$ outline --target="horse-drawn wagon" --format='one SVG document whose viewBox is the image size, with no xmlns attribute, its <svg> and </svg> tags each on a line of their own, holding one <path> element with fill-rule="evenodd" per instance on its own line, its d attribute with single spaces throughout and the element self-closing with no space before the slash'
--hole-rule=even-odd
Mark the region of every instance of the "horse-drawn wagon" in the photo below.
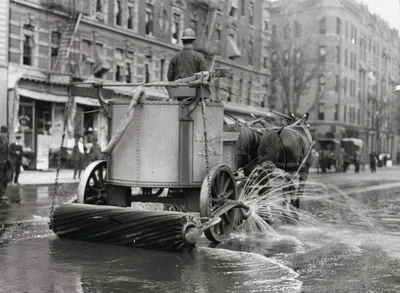
<svg viewBox="0 0 400 293">
<path fill-rule="evenodd" d="M 159 100 L 147 99 L 142 86 L 136 88 L 133 95 L 116 99 L 103 96 L 102 88 L 108 85 L 89 84 L 89 88 L 94 90 L 109 119 L 110 142 L 103 151 L 109 157 L 105 160 L 92 162 L 85 170 L 78 187 L 77 203 L 61 206 L 52 213 L 52 228 L 60 236 L 75 238 L 92 239 L 108 233 L 99 225 L 117 225 L 111 234 L 121 236 L 117 242 L 125 242 L 121 226 L 132 226 L 132 220 L 118 219 L 118 213 L 126 215 L 125 211 L 118 212 L 104 208 L 109 206 L 123 208 L 130 207 L 133 202 L 148 202 L 185 205 L 185 212 L 198 212 L 202 224 L 180 220 L 185 228 L 178 229 L 183 236 L 183 242 L 194 242 L 203 231 L 211 242 L 222 242 L 229 236 L 237 223 L 241 223 L 251 215 L 251 209 L 239 200 L 236 172 L 243 165 L 236 160 L 241 158 L 236 152 L 240 148 L 236 144 L 242 133 L 238 131 L 224 131 L 223 125 L 224 115 L 224 106 L 222 102 L 212 98 L 209 86 L 210 77 L 222 77 L 226 72 L 221 70 L 214 73 L 204 72 L 191 78 L 171 83 L 159 82 L 148 85 L 166 86 L 169 93 L 169 99 Z M 302 143 L 299 149 L 297 143 L 305 139 L 292 129 L 273 129 L 260 139 L 261 159 L 253 167 L 266 160 L 270 160 L 277 164 L 282 157 L 282 168 L 286 170 L 292 164 L 291 170 L 302 167 L 311 150 Z M 271 149 L 275 150 L 274 158 L 268 156 L 265 152 L 271 133 L 280 135 L 284 134 L 278 147 L 275 142 Z M 97 226 L 92 225 L 84 230 L 78 223 L 99 221 Z M 147 221 L 142 213 L 132 211 L 135 220 Z M 139 236 L 151 238 L 155 248 L 159 241 L 154 241 L 154 231 L 150 230 L 147 236 Z M 99 230 L 97 236 L 86 237 L 87 233 L 92 233 L 89 229 Z M 127 233 L 136 241 L 138 230 Z M 162 220 L 168 212 L 162 210 L 157 217 Z M 275 148 L 283 146 L 283 153 Z M 287 146 L 294 143 L 296 150 Z M 293 119 L 295 125 L 302 121 Z M 147 246 L 145 240 L 141 246 Z M 74 220 L 68 219 L 69 214 Z"/>
</svg>

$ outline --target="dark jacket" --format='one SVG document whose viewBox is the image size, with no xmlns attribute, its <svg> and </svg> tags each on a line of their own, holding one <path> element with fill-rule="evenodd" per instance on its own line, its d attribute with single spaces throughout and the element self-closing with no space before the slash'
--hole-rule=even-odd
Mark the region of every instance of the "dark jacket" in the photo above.
<svg viewBox="0 0 400 293">
<path fill-rule="evenodd" d="M 23 149 L 22 145 L 14 143 L 13 142 L 10 146 L 9 151 L 10 157 L 13 163 L 16 164 L 21 164 L 23 156 Z M 18 152 L 20 153 L 17 153 Z"/>
<path fill-rule="evenodd" d="M 2 184 L 2 182 L 7 182 L 11 181 L 12 177 L 13 171 L 12 163 L 9 156 L 9 148 L 7 139 L 1 135 L 0 136 L 0 184 Z"/>
<path fill-rule="evenodd" d="M 92 161 L 99 160 L 101 160 L 103 156 L 101 152 L 101 148 L 99 144 L 96 142 L 95 142 L 92 147 L 90 151 L 90 157 Z"/>
<path fill-rule="evenodd" d="M 183 50 L 174 56 L 171 60 L 168 68 L 168 72 L 167 76 L 169 81 L 174 81 L 178 79 L 189 77 L 194 75 L 195 73 L 203 71 L 207 71 L 207 67 L 206 62 L 204 56 L 200 53 L 195 51 L 191 48 L 184 48 Z"/>
<path fill-rule="evenodd" d="M 79 147 L 77 143 L 76 143 L 73 148 L 72 154 L 72 158 L 75 162 L 83 159 L 84 155 L 86 151 L 86 147 L 84 145 L 84 153 L 80 153 Z"/>
</svg>

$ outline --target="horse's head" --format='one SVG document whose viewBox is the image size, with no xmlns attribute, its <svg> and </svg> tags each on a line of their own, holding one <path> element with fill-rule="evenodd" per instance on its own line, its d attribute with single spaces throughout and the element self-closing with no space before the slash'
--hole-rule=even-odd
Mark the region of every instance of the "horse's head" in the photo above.
<svg viewBox="0 0 400 293">
<path fill-rule="evenodd" d="M 309 117 L 309 113 L 307 112 L 306 114 L 300 115 L 292 113 L 289 114 L 290 118 L 291 119 L 287 119 L 287 121 L 289 124 L 294 123 L 298 121 L 303 125 L 309 127 L 311 126 L 307 123 L 307 121 Z"/>
</svg>

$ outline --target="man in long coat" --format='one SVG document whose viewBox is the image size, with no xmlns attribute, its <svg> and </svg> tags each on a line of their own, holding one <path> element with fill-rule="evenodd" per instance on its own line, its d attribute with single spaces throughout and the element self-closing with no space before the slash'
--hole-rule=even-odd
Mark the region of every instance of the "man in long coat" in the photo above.
<svg viewBox="0 0 400 293">
<path fill-rule="evenodd" d="M 9 182 L 12 175 L 12 168 L 11 163 L 9 159 L 8 140 L 7 138 L 8 132 L 8 128 L 5 126 L 1 126 L 0 131 L 0 199 L 4 197 L 5 197 L 6 190 L 8 182 Z"/>
<path fill-rule="evenodd" d="M 16 141 L 10 145 L 9 151 L 11 160 L 13 164 L 13 171 L 14 171 L 13 175 L 14 183 L 19 185 L 18 180 L 21 169 L 23 154 L 23 148 L 21 144 L 21 134 L 17 133 L 16 137 Z"/>
</svg>

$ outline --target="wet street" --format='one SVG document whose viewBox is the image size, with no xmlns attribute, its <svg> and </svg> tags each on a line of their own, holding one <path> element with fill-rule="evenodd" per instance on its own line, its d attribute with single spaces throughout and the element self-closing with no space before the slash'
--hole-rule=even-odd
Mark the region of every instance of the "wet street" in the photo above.
<svg viewBox="0 0 400 293">
<path fill-rule="evenodd" d="M 353 194 L 351 198 L 358 201 L 369 218 L 364 218 L 338 209 L 321 207 L 319 203 L 311 203 L 306 207 L 318 220 L 318 224 L 301 223 L 297 225 L 279 226 L 273 227 L 278 234 L 264 235 L 234 234 L 228 241 L 215 247 L 202 237 L 193 253 L 172 253 L 59 239 L 47 227 L 52 186 L 11 186 L 8 191 L 9 200 L 0 203 L 0 293 L 35 292 L 95 292 L 106 293 L 131 292 L 322 292 L 400 292 L 400 188 L 395 186 L 377 191 L 372 186 Z M 69 201 L 75 196 L 76 184 L 63 184 L 60 189 L 57 204 Z"/>
</svg>

